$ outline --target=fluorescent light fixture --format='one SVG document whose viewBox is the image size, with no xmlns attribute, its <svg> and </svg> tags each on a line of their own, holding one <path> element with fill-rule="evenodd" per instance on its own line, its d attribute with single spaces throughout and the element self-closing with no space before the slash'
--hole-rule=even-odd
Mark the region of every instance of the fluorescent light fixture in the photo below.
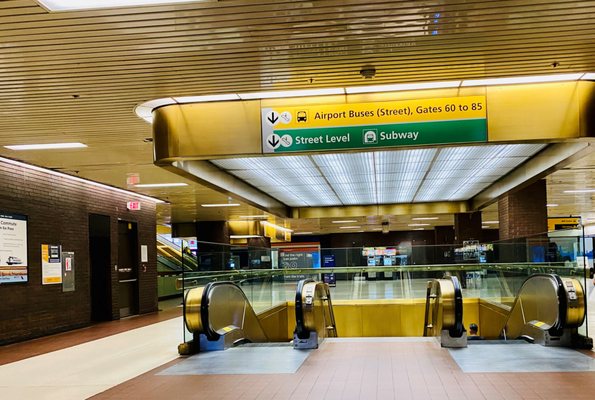
<svg viewBox="0 0 595 400">
<path fill-rule="evenodd" d="M 190 96 L 182 97 L 178 97 L 172 98 L 178 103 L 191 103 L 206 102 L 221 101 L 225 101 L 240 100 L 240 97 L 236 94 L 219 94 L 217 95 Z"/>
<path fill-rule="evenodd" d="M 440 218 L 437 217 L 417 217 L 413 218 L 410 219 L 414 220 L 436 220 Z"/>
<path fill-rule="evenodd" d="M 230 235 L 230 239 L 239 239 L 256 238 L 260 238 L 263 236 L 255 235 Z"/>
<path fill-rule="evenodd" d="M 332 223 L 337 224 L 350 223 L 354 223 L 359 222 L 356 220 L 335 220 L 337 221 L 332 221 Z"/>
<path fill-rule="evenodd" d="M 300 90 L 280 91 L 257 92 L 249 93 L 239 93 L 238 95 L 242 100 L 263 99 L 275 98 L 298 97 L 314 96 L 331 95 L 340 95 L 345 94 L 345 89 L 341 88 L 325 88 L 320 89 L 312 89 Z"/>
<path fill-rule="evenodd" d="M 35 150 L 58 149 L 82 148 L 86 148 L 88 146 L 82 143 L 75 142 L 71 143 L 57 143 L 39 144 L 17 145 L 8 145 L 3 147 L 13 150 Z"/>
<path fill-rule="evenodd" d="M 362 227 L 360 226 L 343 226 L 339 227 L 339 229 L 359 229 Z"/>
<path fill-rule="evenodd" d="M 595 80 L 595 73 L 586 73 L 582 76 L 581 80 Z"/>
<path fill-rule="evenodd" d="M 294 232 L 293 235 L 309 235 L 313 234 L 313 232 Z"/>
<path fill-rule="evenodd" d="M 490 221 L 484 221 L 484 224 L 499 224 L 499 221 L 497 220 L 494 220 Z"/>
<path fill-rule="evenodd" d="M 412 230 L 417 231 L 425 230 L 425 228 L 416 228 Z"/>
<path fill-rule="evenodd" d="M 557 207 L 558 205 L 559 204 L 551 203 L 550 204 L 546 204 L 546 207 Z"/>
<path fill-rule="evenodd" d="M 0 158 L 0 162 L 2 162 L 20 167 L 45 173 L 65 179 L 68 179 L 77 182 L 115 191 L 122 194 L 134 196 L 143 199 L 157 203 L 165 203 L 165 201 L 155 198 L 126 190 L 85 179 L 52 170 L 21 162 L 1 157 Z"/>
<path fill-rule="evenodd" d="M 155 183 L 153 184 L 138 184 L 134 185 L 135 187 L 140 188 L 152 188 L 171 187 L 177 187 L 188 186 L 188 184 L 184 183 Z"/>
<path fill-rule="evenodd" d="M 222 203 L 218 204 L 201 204 L 201 207 L 207 207 L 205 208 L 214 207 L 233 207 L 240 206 L 240 204 L 238 203 Z"/>
<path fill-rule="evenodd" d="M 408 226 L 412 227 L 419 226 L 417 227 L 422 226 L 430 226 L 430 224 L 424 223 L 415 223 L 411 224 L 408 224 Z"/>
<path fill-rule="evenodd" d="M 462 87 L 477 86 L 503 85 L 512 84 L 542 83 L 550 82 L 571 81 L 579 80 L 585 74 L 581 73 L 574 73 L 572 74 L 539 75 L 533 76 L 512 77 L 502 78 L 493 78 L 470 80 L 464 80 L 461 84 Z"/>
<path fill-rule="evenodd" d="M 157 5 L 161 4 L 186 3 L 191 2 L 188 0 L 38 0 L 39 3 L 47 9 L 51 11 L 68 11 L 92 9 L 123 7 L 144 6 Z"/>
<path fill-rule="evenodd" d="M 364 86 L 348 87 L 344 89 L 347 94 L 370 93 L 375 92 L 400 91 L 432 89 L 460 87 L 461 81 L 446 81 L 444 82 L 430 82 L 416 83 L 400 84 L 378 85 Z"/>
<path fill-rule="evenodd" d="M 482 229 L 489 229 L 490 227 L 486 225 L 482 225 Z"/>
<path fill-rule="evenodd" d="M 575 190 L 566 190 L 562 192 L 566 193 L 595 193 L 595 189 L 579 189 Z"/>
<path fill-rule="evenodd" d="M 269 217 L 266 215 L 256 215 L 252 216 L 239 216 L 240 219 L 266 219 Z"/>
<path fill-rule="evenodd" d="M 261 224 L 265 226 L 268 226 L 274 228 L 283 232 L 293 232 L 293 230 L 291 229 L 280 226 L 266 221 L 261 221 Z"/>
</svg>

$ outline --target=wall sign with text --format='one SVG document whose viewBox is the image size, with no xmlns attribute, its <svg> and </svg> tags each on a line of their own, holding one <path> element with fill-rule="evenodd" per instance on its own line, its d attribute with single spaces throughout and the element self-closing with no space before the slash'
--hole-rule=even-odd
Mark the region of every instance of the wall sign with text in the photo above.
<svg viewBox="0 0 595 400">
<path fill-rule="evenodd" d="M 7 283 L 22 283 L 28 281 L 27 236 L 27 216 L 23 215 L 0 212 L 0 284 Z"/>
</svg>

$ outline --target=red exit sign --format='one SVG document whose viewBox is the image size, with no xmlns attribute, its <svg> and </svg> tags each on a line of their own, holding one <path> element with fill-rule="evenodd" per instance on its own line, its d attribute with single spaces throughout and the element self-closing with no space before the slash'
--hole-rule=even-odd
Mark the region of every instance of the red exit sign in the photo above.
<svg viewBox="0 0 595 400">
<path fill-rule="evenodd" d="M 130 201 L 132 202 L 127 202 L 127 209 L 132 211 L 133 210 L 139 210 L 141 209 L 141 205 L 140 201 Z"/>
</svg>

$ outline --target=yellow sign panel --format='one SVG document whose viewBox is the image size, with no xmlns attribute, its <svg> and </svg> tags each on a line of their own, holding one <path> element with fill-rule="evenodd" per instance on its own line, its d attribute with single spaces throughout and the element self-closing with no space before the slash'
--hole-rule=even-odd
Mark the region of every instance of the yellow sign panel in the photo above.
<svg viewBox="0 0 595 400">
<path fill-rule="evenodd" d="M 580 217 L 557 217 L 555 218 L 548 218 L 548 231 L 551 231 L 567 229 L 576 229 L 580 227 L 581 221 Z"/>
<path fill-rule="evenodd" d="M 311 106 L 287 107 L 283 108 L 279 107 L 273 108 L 280 114 L 282 129 L 315 128 L 321 127 L 387 124 L 402 122 L 419 122 L 453 120 L 486 118 L 486 105 L 485 96 L 471 96 L 465 97 L 408 100 L 402 101 Z M 291 115 L 291 119 L 286 123 L 282 120 L 286 112 L 285 116 Z"/>
</svg>

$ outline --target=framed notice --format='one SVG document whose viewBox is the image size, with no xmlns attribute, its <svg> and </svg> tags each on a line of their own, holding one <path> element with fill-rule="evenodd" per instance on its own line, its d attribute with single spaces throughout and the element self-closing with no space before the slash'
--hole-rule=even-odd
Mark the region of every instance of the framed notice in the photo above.
<svg viewBox="0 0 595 400">
<path fill-rule="evenodd" d="M 23 215 L 7 213 L 0 211 L 0 284 L 9 283 L 22 283 L 28 281 L 27 238 L 27 216 Z"/>
<path fill-rule="evenodd" d="M 61 246 L 55 245 L 42 244 L 41 247 L 42 269 L 42 285 L 55 284 L 62 284 L 62 271 L 61 250 Z"/>
</svg>

